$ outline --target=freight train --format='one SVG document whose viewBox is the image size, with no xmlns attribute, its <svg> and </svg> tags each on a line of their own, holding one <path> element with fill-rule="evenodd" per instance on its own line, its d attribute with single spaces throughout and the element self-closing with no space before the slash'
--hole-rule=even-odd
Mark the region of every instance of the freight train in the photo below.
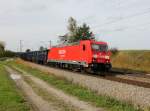
<svg viewBox="0 0 150 111">
<path fill-rule="evenodd" d="M 53 47 L 47 50 L 41 51 L 24 52 L 19 54 L 22 59 L 33 62 L 41 64 L 46 64 L 51 66 L 69 69 L 73 70 L 77 70 L 95 73 L 98 73 L 102 71 L 108 71 L 110 70 L 112 66 L 111 65 L 110 56 L 111 54 L 109 50 L 108 52 L 108 46 L 106 42 L 100 42 L 93 40 L 80 40 L 82 41 L 73 44 L 67 45 L 61 45 Z"/>
</svg>

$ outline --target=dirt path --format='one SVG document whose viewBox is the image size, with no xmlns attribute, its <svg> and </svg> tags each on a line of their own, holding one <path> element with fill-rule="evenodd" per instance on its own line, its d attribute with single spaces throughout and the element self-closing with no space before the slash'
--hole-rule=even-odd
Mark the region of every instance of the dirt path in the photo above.
<svg viewBox="0 0 150 111">
<path fill-rule="evenodd" d="M 53 95 L 59 98 L 65 102 L 66 104 L 70 104 L 82 111 L 103 111 L 99 109 L 94 107 L 87 103 L 79 100 L 77 98 L 67 95 L 63 92 L 60 90 L 54 88 L 48 84 L 41 80 L 37 78 L 30 75 L 30 76 L 27 77 L 30 79 L 42 89 L 47 91 L 48 93 Z"/>
<path fill-rule="evenodd" d="M 54 106 L 50 106 L 50 104 L 46 101 L 44 100 L 33 91 L 32 87 L 31 87 L 23 80 L 22 76 L 17 73 L 8 67 L 6 67 L 6 69 L 9 73 L 11 78 L 15 81 L 16 84 L 19 88 L 20 89 L 22 90 L 28 101 L 32 104 L 33 110 L 38 111 L 57 111 L 52 107 Z"/>
<path fill-rule="evenodd" d="M 31 75 L 26 73 L 27 72 L 21 71 L 24 73 L 23 76 L 16 74 L 13 73 L 15 72 L 11 69 L 7 67 L 8 72 L 11 73 L 11 76 L 15 81 L 18 85 L 17 86 L 21 87 L 21 88 L 31 100 L 29 100 L 39 108 L 36 109 L 42 109 L 39 111 L 59 111 L 59 110 L 64 111 L 103 111 L 102 109 L 98 108 L 95 107 L 86 102 L 81 101 L 79 100 L 75 97 L 70 96 L 61 91 L 62 90 L 57 89 L 43 81 L 42 80 Z M 59 107 L 58 105 L 61 105 L 55 103 L 50 105 L 47 101 L 43 100 L 42 98 L 35 94 L 31 86 L 33 86 L 39 89 L 40 90 L 44 91 L 43 93 L 47 92 L 49 97 L 49 95 L 53 96 L 53 98 L 57 98 L 57 101 L 58 103 L 60 99 L 60 103 L 64 102 L 64 106 L 67 107 L 71 107 L 69 108 L 65 108 L 62 110 L 62 107 L 60 106 L 60 109 L 53 106 L 55 106 Z M 23 77 L 24 79 L 24 80 L 22 79 Z M 26 80 L 28 81 L 23 81 Z M 45 109 L 42 108 L 44 107 Z M 30 87 L 29 85 L 30 83 Z"/>
</svg>

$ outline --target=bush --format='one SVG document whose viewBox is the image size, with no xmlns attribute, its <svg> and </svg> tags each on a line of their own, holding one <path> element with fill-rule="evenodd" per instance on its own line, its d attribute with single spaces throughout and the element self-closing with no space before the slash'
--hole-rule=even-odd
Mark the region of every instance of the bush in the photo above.
<svg viewBox="0 0 150 111">
<path fill-rule="evenodd" d="M 0 54 L 0 58 L 5 57 L 15 57 L 17 55 L 13 52 L 8 50 L 4 51 L 1 51 Z"/>
<path fill-rule="evenodd" d="M 111 48 L 110 50 L 112 54 L 113 55 L 117 55 L 119 51 L 118 50 L 117 48 Z"/>
</svg>

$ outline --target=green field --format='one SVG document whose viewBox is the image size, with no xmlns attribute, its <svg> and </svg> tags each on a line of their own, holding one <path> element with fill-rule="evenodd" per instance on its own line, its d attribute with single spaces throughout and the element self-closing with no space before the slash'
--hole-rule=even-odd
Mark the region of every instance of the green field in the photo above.
<svg viewBox="0 0 150 111">
<path fill-rule="evenodd" d="M 119 51 L 116 55 L 112 55 L 112 65 L 114 68 L 118 68 L 127 70 L 141 72 L 150 73 L 150 51 L 146 51 L 145 49 L 145 51 L 139 50 L 140 51 L 132 50 L 127 50 L 125 51 Z"/>
<path fill-rule="evenodd" d="M 19 91 L 17 90 L 16 86 L 15 86 L 13 81 L 9 78 L 7 73 L 4 69 L 3 65 L 0 62 L 0 111 L 30 111 L 29 105 L 26 102 Z"/>
</svg>

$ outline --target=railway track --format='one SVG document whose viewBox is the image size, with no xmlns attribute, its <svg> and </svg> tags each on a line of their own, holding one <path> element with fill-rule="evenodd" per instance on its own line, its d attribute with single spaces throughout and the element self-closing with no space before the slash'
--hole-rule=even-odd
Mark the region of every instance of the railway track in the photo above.
<svg viewBox="0 0 150 111">
<path fill-rule="evenodd" d="M 149 75 L 135 74 L 126 74 L 118 72 L 117 74 L 116 72 L 114 76 L 113 73 L 115 72 L 110 73 L 112 72 L 108 73 L 107 72 L 106 76 L 95 75 L 87 73 L 85 73 L 86 75 L 93 76 L 98 78 L 105 79 L 118 82 L 122 83 L 131 84 L 129 85 L 134 85 L 146 88 L 150 88 L 150 76 Z"/>
<path fill-rule="evenodd" d="M 131 84 L 129 85 L 134 85 L 146 88 L 150 88 L 150 76 L 145 74 L 135 74 L 131 73 L 133 74 L 130 73 L 126 74 L 123 72 L 117 71 L 119 72 L 115 71 L 111 71 L 110 73 L 106 73 L 106 76 L 102 76 L 94 74 L 86 73 L 85 72 L 82 74 L 85 74 L 89 76 L 93 76 L 99 78 L 105 79 L 118 82 L 122 83 Z M 75 71 L 73 71 L 66 69 L 62 69 L 54 67 L 52 68 L 54 68 L 62 70 L 71 71 L 69 72 L 73 72 Z M 75 72 L 76 73 L 81 74 L 81 72 Z"/>
<path fill-rule="evenodd" d="M 134 71 L 131 72 L 127 71 L 129 72 L 125 71 L 119 71 L 121 70 L 117 71 L 116 69 L 114 70 L 112 70 L 111 73 L 113 75 L 119 75 L 117 74 L 122 75 L 123 75 L 135 77 L 145 78 L 149 78 L 150 80 L 150 74 L 148 74 L 140 72 L 132 72 Z"/>
<path fill-rule="evenodd" d="M 111 80 L 123 83 L 134 85 L 146 88 L 150 88 L 150 82 L 149 82 L 141 81 L 139 77 L 138 81 L 137 78 L 135 81 L 134 77 L 133 79 L 131 75 L 131 78 L 127 78 L 122 76 L 122 77 L 108 76 L 106 76 L 105 79 L 110 80 Z M 150 81 L 150 79 L 148 80 Z"/>
</svg>

